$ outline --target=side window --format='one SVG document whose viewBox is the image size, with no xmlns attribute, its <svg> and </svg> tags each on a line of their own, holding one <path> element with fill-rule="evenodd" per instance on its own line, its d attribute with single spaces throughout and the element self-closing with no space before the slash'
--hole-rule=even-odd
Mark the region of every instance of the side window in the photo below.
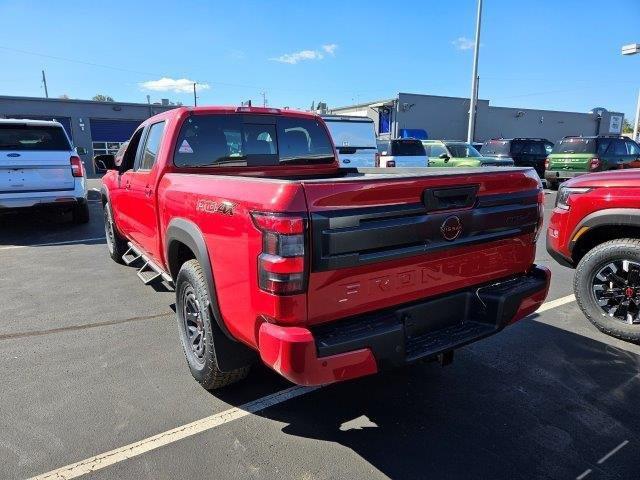
<svg viewBox="0 0 640 480">
<path fill-rule="evenodd" d="M 144 147 L 141 153 L 141 156 L 137 170 L 151 170 L 156 160 L 161 141 L 165 126 L 165 122 L 158 122 L 150 126 L 148 134 L 147 134 Z"/>
<path fill-rule="evenodd" d="M 428 156 L 433 157 L 438 157 L 443 154 L 447 153 L 446 149 L 443 146 L 439 145 L 432 145 L 431 152 Z"/>
<path fill-rule="evenodd" d="M 546 153 L 544 148 L 543 143 L 538 141 L 539 142 L 529 142 L 529 153 L 533 155 L 540 156 L 545 155 Z"/>
<path fill-rule="evenodd" d="M 627 155 L 627 150 L 626 145 L 624 140 L 614 140 L 613 142 L 614 146 L 613 155 L 618 156 L 623 156 Z"/>
<path fill-rule="evenodd" d="M 613 155 L 613 149 L 611 140 L 600 139 L 602 140 L 598 140 L 597 147 L 597 154 L 600 155 L 604 155 L 606 154 Z"/>
<path fill-rule="evenodd" d="M 640 148 L 635 142 L 628 140 L 626 141 L 627 151 L 628 155 L 632 155 L 636 156 L 640 155 Z"/>
<path fill-rule="evenodd" d="M 378 141 L 377 143 L 378 151 L 382 156 L 383 152 L 387 152 L 388 155 L 390 155 L 390 148 L 389 141 Z"/>
<path fill-rule="evenodd" d="M 554 145 L 553 144 L 549 142 L 545 142 L 544 147 L 546 155 L 548 155 L 552 153 Z"/>
<path fill-rule="evenodd" d="M 124 151 L 120 159 L 116 158 L 116 164 L 120 167 L 120 171 L 123 172 L 133 168 L 136 157 L 137 152 L 144 129 L 140 127 L 132 136 L 130 140 L 127 143 L 126 149 Z"/>
</svg>

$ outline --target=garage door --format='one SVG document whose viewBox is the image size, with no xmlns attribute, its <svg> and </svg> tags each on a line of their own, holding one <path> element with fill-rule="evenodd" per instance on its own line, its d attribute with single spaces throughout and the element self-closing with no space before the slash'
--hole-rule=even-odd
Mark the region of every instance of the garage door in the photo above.
<svg viewBox="0 0 640 480">
<path fill-rule="evenodd" d="M 136 129 L 144 120 L 124 120 L 94 119 L 90 119 L 90 127 L 92 142 L 93 155 L 108 154 L 115 154 L 122 143 L 128 140 Z"/>
<path fill-rule="evenodd" d="M 52 116 L 32 115 L 28 114 L 15 114 L 7 115 L 6 118 L 32 119 L 35 120 L 46 120 L 50 121 L 53 120 L 57 121 L 62 124 L 62 125 L 70 139 L 74 140 L 73 139 L 71 128 L 71 118 L 68 117 Z"/>
</svg>

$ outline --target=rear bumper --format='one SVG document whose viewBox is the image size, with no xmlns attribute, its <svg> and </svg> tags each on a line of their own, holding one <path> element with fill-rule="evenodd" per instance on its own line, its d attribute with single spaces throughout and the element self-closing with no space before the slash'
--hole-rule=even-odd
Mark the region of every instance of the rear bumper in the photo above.
<svg viewBox="0 0 640 480">
<path fill-rule="evenodd" d="M 267 323 L 261 325 L 259 333 L 259 349 L 262 360 L 273 369 L 294 383 L 305 385 L 320 385 L 359 377 L 375 373 L 379 370 L 437 356 L 494 334 L 537 310 L 547 296 L 551 272 L 544 267 L 534 266 L 528 273 L 473 289 L 454 293 L 446 296 L 340 321 L 310 329 L 302 327 L 284 327 Z"/>
<path fill-rule="evenodd" d="M 582 171 L 546 170 L 544 174 L 544 178 L 548 181 L 558 182 L 559 181 L 563 181 L 571 178 L 589 173 L 590 172 Z"/>
<path fill-rule="evenodd" d="M 74 189 L 70 190 L 43 191 L 0 193 L 0 211 L 36 207 L 68 207 L 79 203 L 83 203 L 87 201 L 86 179 L 78 177 L 75 183 Z"/>
</svg>

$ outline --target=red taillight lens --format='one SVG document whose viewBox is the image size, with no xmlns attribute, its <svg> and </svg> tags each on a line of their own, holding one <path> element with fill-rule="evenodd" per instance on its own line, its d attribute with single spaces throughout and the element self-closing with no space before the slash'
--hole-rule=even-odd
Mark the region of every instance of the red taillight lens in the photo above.
<svg viewBox="0 0 640 480">
<path fill-rule="evenodd" d="M 545 171 L 546 170 L 550 169 L 549 168 L 550 162 L 549 158 L 546 158 L 544 164 Z"/>
<path fill-rule="evenodd" d="M 536 243 L 542 230 L 544 218 L 544 204 L 545 196 L 544 192 L 541 188 L 538 193 L 537 201 L 538 205 L 538 220 L 536 226 L 533 243 Z"/>
<path fill-rule="evenodd" d="M 305 235 L 306 229 L 306 219 L 301 217 L 258 212 L 252 212 L 252 218 L 255 225 L 262 233 L 262 252 L 258 258 L 258 278 L 260 289 L 278 295 L 296 294 L 304 292 L 306 288 Z"/>
<path fill-rule="evenodd" d="M 390 160 L 386 162 L 386 166 L 389 167 L 396 167 L 396 162 L 392 160 Z"/>
<path fill-rule="evenodd" d="M 375 166 L 376 168 L 380 167 L 380 155 L 377 151 L 375 154 Z"/>
<path fill-rule="evenodd" d="M 590 170 L 595 170 L 599 168 L 601 164 L 600 159 L 598 158 L 591 158 L 590 161 Z"/>
<path fill-rule="evenodd" d="M 71 156 L 70 159 L 72 174 L 75 177 L 83 177 L 84 175 L 84 166 L 82 160 L 77 156 Z"/>
</svg>

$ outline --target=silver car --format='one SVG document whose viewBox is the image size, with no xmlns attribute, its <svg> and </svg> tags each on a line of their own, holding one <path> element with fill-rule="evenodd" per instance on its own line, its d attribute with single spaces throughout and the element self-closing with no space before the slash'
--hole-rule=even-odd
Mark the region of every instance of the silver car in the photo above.
<svg viewBox="0 0 640 480">
<path fill-rule="evenodd" d="M 11 210 L 35 207 L 49 207 L 71 211 L 74 223 L 88 223 L 89 217 L 85 167 L 61 124 L 55 121 L 12 119 L 0 119 L 0 213 Z"/>
</svg>

